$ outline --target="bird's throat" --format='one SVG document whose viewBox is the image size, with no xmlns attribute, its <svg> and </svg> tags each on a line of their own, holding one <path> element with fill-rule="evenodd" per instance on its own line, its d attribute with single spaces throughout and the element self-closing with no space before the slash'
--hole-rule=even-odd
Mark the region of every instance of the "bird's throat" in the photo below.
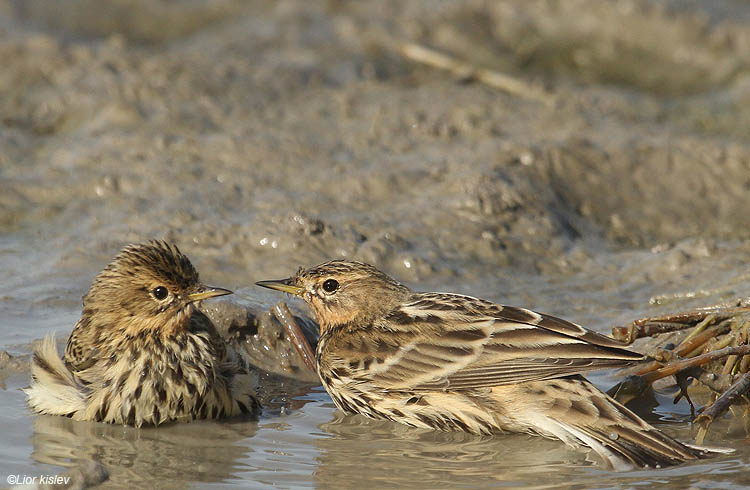
<svg viewBox="0 0 750 490">
<path fill-rule="evenodd" d="M 124 335 L 134 337 L 157 337 L 164 340 L 186 332 L 190 330 L 191 318 L 192 311 L 190 307 L 173 312 L 163 312 L 156 316 L 144 318 L 133 318 L 128 322 L 123 330 Z"/>
</svg>

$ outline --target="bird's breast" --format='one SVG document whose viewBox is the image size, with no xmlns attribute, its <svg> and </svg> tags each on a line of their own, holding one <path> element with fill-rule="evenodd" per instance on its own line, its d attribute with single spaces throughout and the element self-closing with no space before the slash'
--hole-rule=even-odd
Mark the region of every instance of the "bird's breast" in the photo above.
<svg viewBox="0 0 750 490">
<path fill-rule="evenodd" d="M 92 420 L 139 426 L 146 424 L 155 425 L 170 421 L 184 421 L 199 418 L 215 418 L 221 416 L 231 402 L 227 394 L 227 381 L 221 371 L 221 360 L 216 358 L 215 351 L 208 338 L 200 335 L 186 335 L 181 339 L 172 338 L 158 343 L 152 342 L 134 344 L 123 350 L 119 356 L 110 358 L 80 375 L 92 385 L 96 386 L 87 409 Z"/>
</svg>

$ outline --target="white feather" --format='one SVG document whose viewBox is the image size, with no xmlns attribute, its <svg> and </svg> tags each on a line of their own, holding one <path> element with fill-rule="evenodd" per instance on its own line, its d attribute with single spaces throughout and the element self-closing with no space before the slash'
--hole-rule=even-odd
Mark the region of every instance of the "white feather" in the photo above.
<svg viewBox="0 0 750 490">
<path fill-rule="evenodd" d="M 64 364 L 57 351 L 54 334 L 50 334 L 44 338 L 40 347 L 36 349 L 34 355 L 48 366 L 49 370 L 44 368 L 32 360 L 31 370 L 32 376 L 31 386 L 23 390 L 28 397 L 28 402 L 31 408 L 37 412 L 54 415 L 67 415 L 73 413 L 73 418 L 78 414 L 82 413 L 86 404 L 86 389 L 73 375 Z"/>
</svg>

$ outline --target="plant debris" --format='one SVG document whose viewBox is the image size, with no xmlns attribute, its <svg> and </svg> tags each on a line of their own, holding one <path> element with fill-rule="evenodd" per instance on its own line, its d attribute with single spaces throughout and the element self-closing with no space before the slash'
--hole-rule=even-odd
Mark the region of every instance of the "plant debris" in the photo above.
<svg viewBox="0 0 750 490">
<path fill-rule="evenodd" d="M 655 344 L 645 352 L 651 361 L 631 369 L 630 375 L 608 392 L 611 396 L 623 403 L 642 396 L 649 391 L 655 381 L 673 375 L 681 392 L 675 397 L 675 404 L 684 396 L 691 406 L 693 421 L 698 427 L 696 442 L 701 445 L 712 422 L 734 407 L 743 407 L 742 413 L 747 415 L 750 402 L 750 307 L 744 304 L 738 306 L 712 307 L 671 315 L 639 319 L 628 325 L 613 328 L 613 337 L 628 344 L 642 338 L 654 337 Z M 695 406 L 688 393 L 688 388 L 692 392 L 703 389 L 708 391 L 713 401 L 696 412 Z M 682 339 L 677 344 L 661 339 L 676 333 L 682 333 Z"/>
</svg>

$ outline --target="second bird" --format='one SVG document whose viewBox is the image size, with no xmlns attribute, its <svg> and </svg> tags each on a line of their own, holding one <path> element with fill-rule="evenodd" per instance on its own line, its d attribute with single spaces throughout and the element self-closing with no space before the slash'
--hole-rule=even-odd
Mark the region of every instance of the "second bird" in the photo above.
<svg viewBox="0 0 750 490">
<path fill-rule="evenodd" d="M 464 431 L 470 433 L 525 432 L 562 440 L 571 446 L 592 448 L 609 467 L 617 470 L 674 465 L 706 456 L 708 449 L 681 443 L 659 431 L 586 380 L 581 374 L 594 369 L 622 367 L 643 359 L 642 355 L 623 349 L 621 343 L 564 320 L 521 308 L 503 306 L 468 296 L 444 293 L 416 293 L 366 263 L 337 260 L 299 271 L 289 279 L 257 282 L 261 286 L 283 291 L 303 298 L 316 314 L 321 332 L 316 353 L 318 375 L 338 408 L 343 412 L 399 422 L 414 427 Z"/>
<path fill-rule="evenodd" d="M 126 246 L 95 279 L 84 301 L 82 315 L 69 337 L 63 359 L 58 356 L 54 336 L 49 335 L 33 353 L 31 386 L 26 390 L 30 407 L 38 413 L 71 417 L 75 420 L 87 420 L 138 426 L 257 414 L 260 408 L 256 398 L 257 375 L 235 350 L 227 344 L 207 317 L 195 305 L 202 300 L 232 293 L 228 290 L 201 285 L 197 272 L 187 257 L 173 245 L 162 241 Z"/>
</svg>

